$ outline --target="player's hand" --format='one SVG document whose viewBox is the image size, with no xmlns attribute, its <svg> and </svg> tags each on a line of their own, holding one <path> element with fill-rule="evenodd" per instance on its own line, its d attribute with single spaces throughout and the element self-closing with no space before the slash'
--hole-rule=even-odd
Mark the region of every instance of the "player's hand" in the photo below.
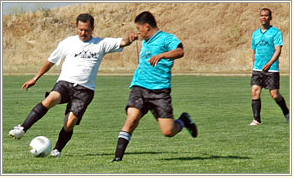
<svg viewBox="0 0 294 178">
<path fill-rule="evenodd" d="M 136 40 L 138 39 L 138 34 L 137 34 L 133 32 L 132 32 L 128 34 L 128 36 L 130 43 L 131 43 Z"/>
<path fill-rule="evenodd" d="M 120 47 L 124 47 L 128 46 L 134 41 L 138 39 L 138 35 L 136 33 L 132 32 L 130 33 L 123 38 L 121 42 Z"/>
<path fill-rule="evenodd" d="M 265 72 L 266 72 L 270 69 L 271 65 L 272 64 L 267 63 L 263 68 L 262 70 Z"/>
<path fill-rule="evenodd" d="M 162 58 L 163 57 L 159 54 L 160 55 L 153 56 L 147 61 L 151 63 L 150 64 L 154 67 L 156 67 L 158 63 Z"/>
<path fill-rule="evenodd" d="M 31 79 L 29 80 L 23 84 L 24 85 L 20 88 L 22 89 L 24 89 L 29 90 L 27 89 L 35 85 L 36 81 L 35 79 Z"/>
</svg>

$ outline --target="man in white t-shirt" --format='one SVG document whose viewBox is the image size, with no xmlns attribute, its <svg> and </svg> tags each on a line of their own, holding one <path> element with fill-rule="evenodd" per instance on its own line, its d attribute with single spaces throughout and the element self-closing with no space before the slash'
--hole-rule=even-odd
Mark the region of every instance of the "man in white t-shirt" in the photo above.
<svg viewBox="0 0 294 178">
<path fill-rule="evenodd" d="M 48 110 L 58 104 L 67 103 L 65 114 L 64 124 L 59 134 L 59 137 L 55 146 L 50 156 L 57 157 L 61 156 L 61 152 L 67 143 L 71 139 L 73 132 L 74 125 L 79 125 L 83 115 L 87 107 L 91 102 L 94 96 L 95 84 L 97 74 L 101 61 L 105 54 L 115 52 L 121 52 L 123 47 L 130 45 L 135 40 L 139 37 L 134 33 L 129 33 L 127 37 L 123 38 L 95 38 L 91 36 L 94 29 L 94 18 L 89 14 L 81 14 L 76 18 L 77 31 L 77 35 L 69 37 L 60 42 L 58 46 L 52 53 L 48 59 L 33 79 L 28 80 L 21 88 L 27 90 L 36 83 L 39 78 L 49 70 L 54 64 L 59 65 L 62 59 L 64 59 L 61 72 L 57 82 L 48 96 L 41 102 L 34 107 L 22 124 L 15 127 L 9 133 L 10 136 L 19 140 L 29 128 L 46 114 Z"/>
</svg>

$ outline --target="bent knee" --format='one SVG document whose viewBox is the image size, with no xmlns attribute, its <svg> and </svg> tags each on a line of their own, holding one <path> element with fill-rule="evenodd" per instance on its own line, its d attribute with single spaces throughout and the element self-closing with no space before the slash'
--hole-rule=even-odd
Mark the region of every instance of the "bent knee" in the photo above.
<svg viewBox="0 0 294 178">
<path fill-rule="evenodd" d="M 61 100 L 61 96 L 59 92 L 52 91 L 42 102 L 43 106 L 44 106 L 49 109 L 53 107 L 57 104 L 59 104 Z"/>
<path fill-rule="evenodd" d="M 277 95 L 271 95 L 271 96 L 274 100 L 278 100 L 279 96 Z"/>
<path fill-rule="evenodd" d="M 175 135 L 173 131 L 174 130 L 165 130 L 161 132 L 163 133 L 162 134 L 167 137 L 173 137 Z"/>
<path fill-rule="evenodd" d="M 270 93 L 271 97 L 275 100 L 277 101 L 281 100 L 282 96 L 280 94 L 278 90 L 271 90 Z"/>
<path fill-rule="evenodd" d="M 64 125 L 64 129 L 66 132 L 70 132 L 74 129 L 75 123 L 68 123 Z"/>
<path fill-rule="evenodd" d="M 280 101 L 281 100 L 281 96 L 276 94 L 271 94 L 271 97 L 276 101 Z"/>
<path fill-rule="evenodd" d="M 259 98 L 261 93 L 261 88 L 256 86 L 253 86 L 251 90 L 252 96 L 254 98 Z"/>
<path fill-rule="evenodd" d="M 78 117 L 73 114 L 75 113 L 71 112 L 69 114 L 65 115 L 64 124 L 64 129 L 67 133 L 68 132 L 72 131 L 78 120 Z"/>
<path fill-rule="evenodd" d="M 69 132 L 73 131 L 73 127 L 70 128 L 64 127 L 65 132 Z"/>
</svg>

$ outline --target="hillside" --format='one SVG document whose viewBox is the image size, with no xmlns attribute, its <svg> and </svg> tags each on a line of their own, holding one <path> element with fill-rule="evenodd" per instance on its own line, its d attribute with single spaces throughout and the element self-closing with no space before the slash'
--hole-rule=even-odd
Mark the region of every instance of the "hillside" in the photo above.
<svg viewBox="0 0 294 178">
<path fill-rule="evenodd" d="M 61 40 L 68 36 L 76 34 L 75 19 L 79 13 L 89 12 L 95 17 L 95 25 L 94 36 L 105 37 L 121 37 L 131 31 L 136 31 L 134 22 L 134 18 L 141 12 L 147 10 L 153 13 L 157 20 L 158 25 L 161 30 L 176 34 L 183 43 L 185 48 L 185 56 L 176 62 L 172 72 L 177 73 L 250 73 L 252 64 L 251 36 L 253 31 L 260 27 L 259 20 L 259 12 L 261 8 L 266 7 L 270 8 L 273 12 L 273 16 L 272 25 L 276 26 L 283 32 L 284 38 L 284 45 L 282 54 L 280 58 L 281 73 L 285 74 L 289 74 L 289 3 L 83 3 L 85 4 L 66 6 L 50 10 L 46 9 L 42 9 L 38 11 L 3 16 L 3 74 L 35 74 Z M 124 53 L 109 54 L 105 56 L 100 68 L 100 73 L 125 73 L 132 74 L 137 66 L 138 50 L 140 50 L 141 42 L 137 42 L 124 49 Z M 49 73 L 59 73 L 60 67 L 53 67 Z"/>
</svg>

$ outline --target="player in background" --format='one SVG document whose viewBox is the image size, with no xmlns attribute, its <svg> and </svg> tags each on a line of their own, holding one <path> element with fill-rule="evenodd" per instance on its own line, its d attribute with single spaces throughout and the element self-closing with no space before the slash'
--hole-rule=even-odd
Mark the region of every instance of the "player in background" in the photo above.
<svg viewBox="0 0 294 178">
<path fill-rule="evenodd" d="M 272 14 L 271 10 L 267 8 L 263 8 L 260 12 L 260 19 L 261 27 L 254 32 L 252 36 L 253 62 L 253 71 L 251 80 L 252 92 L 252 104 L 253 116 L 254 118 L 250 125 L 261 125 L 261 118 L 260 114 L 261 110 L 261 94 L 262 88 L 269 89 L 270 94 L 271 96 L 281 108 L 288 124 L 289 120 L 289 110 L 283 97 L 279 91 L 280 80 L 279 65 L 279 57 L 281 53 L 283 44 L 283 39 L 282 32 L 277 28 L 269 24 L 272 19 Z"/>
<path fill-rule="evenodd" d="M 57 82 L 48 96 L 41 102 L 34 107 L 22 124 L 15 127 L 9 132 L 9 136 L 19 139 L 25 134 L 29 128 L 46 114 L 48 110 L 58 104 L 67 103 L 67 107 L 65 112 L 64 123 L 55 146 L 51 153 L 51 156 L 56 157 L 61 156 L 61 152 L 67 143 L 71 138 L 73 134 L 74 125 L 79 125 L 83 115 L 87 107 L 91 102 L 94 96 L 95 84 L 97 74 L 101 61 L 105 54 L 115 52 L 121 52 L 125 46 L 129 45 L 139 36 L 134 33 L 130 33 L 124 38 L 95 38 L 91 36 L 94 29 L 94 18 L 89 14 L 81 14 L 76 18 L 77 31 L 77 35 L 69 37 L 60 42 L 57 48 L 53 52 L 34 78 L 29 80 L 23 84 L 22 88 L 27 90 L 34 85 L 40 77 L 48 71 L 54 64 L 59 65 L 62 59 L 65 59 Z"/>
<path fill-rule="evenodd" d="M 170 94 L 171 90 L 171 69 L 174 63 L 174 60 L 180 58 L 184 55 L 183 45 L 182 44 L 175 35 L 164 32 L 158 29 L 154 16 L 149 12 L 145 11 L 138 15 L 135 20 L 137 31 L 138 29 L 139 34 L 143 39 L 141 53 L 140 51 L 139 65 L 135 72 L 132 82 L 130 86 L 131 90 L 128 102 L 126 107 L 127 119 L 119 134 L 114 161 L 121 161 L 124 155 L 127 146 L 131 139 L 132 133 L 138 125 L 141 118 L 150 110 L 156 119 L 164 136 L 172 137 L 181 131 L 183 127 L 186 127 L 193 137 L 197 137 L 197 130 L 196 126 L 187 113 L 183 113 L 178 119 L 174 120 L 173 111 Z"/>
</svg>

